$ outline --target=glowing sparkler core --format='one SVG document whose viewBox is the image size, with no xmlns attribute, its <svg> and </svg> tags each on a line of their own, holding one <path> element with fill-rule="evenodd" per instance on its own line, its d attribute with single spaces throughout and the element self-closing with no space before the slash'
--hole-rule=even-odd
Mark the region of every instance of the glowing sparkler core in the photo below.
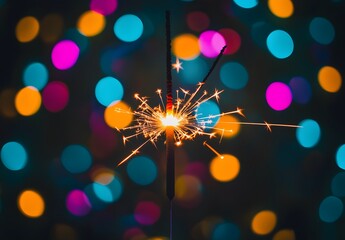
<svg viewBox="0 0 345 240">
<path fill-rule="evenodd" d="M 166 127 L 170 126 L 172 127 L 176 127 L 178 126 L 181 119 L 179 119 L 172 114 L 168 114 L 163 118 L 161 118 L 162 125 Z"/>
</svg>

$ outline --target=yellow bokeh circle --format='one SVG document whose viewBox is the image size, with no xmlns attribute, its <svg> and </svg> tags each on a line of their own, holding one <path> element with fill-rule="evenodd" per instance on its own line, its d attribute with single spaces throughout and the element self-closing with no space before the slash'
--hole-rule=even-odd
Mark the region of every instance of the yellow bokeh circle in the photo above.
<svg viewBox="0 0 345 240">
<path fill-rule="evenodd" d="M 230 138 L 235 136 L 239 133 L 240 129 L 240 125 L 238 120 L 236 117 L 229 115 L 223 115 L 225 116 L 221 116 L 218 122 L 214 128 L 217 133 L 223 137 Z"/>
<path fill-rule="evenodd" d="M 210 172 L 213 178 L 214 178 L 219 181 L 224 182 L 230 181 L 237 177 L 239 173 L 240 169 L 240 163 L 238 159 L 234 156 L 229 154 L 224 154 L 226 155 L 222 155 L 222 157 L 217 157 L 212 160 L 210 166 Z"/>
<path fill-rule="evenodd" d="M 79 18 L 77 23 L 77 27 L 80 33 L 84 35 L 85 36 L 90 37 L 95 36 L 102 32 L 105 26 L 106 20 L 105 22 L 105 17 L 101 14 L 98 13 L 91 10 L 83 13 Z"/>
<path fill-rule="evenodd" d="M 338 92 L 342 84 L 342 78 L 338 70 L 333 67 L 329 66 L 324 66 L 319 70 L 318 77 L 318 81 L 320 85 L 325 91 L 333 93 Z"/>
<path fill-rule="evenodd" d="M 273 231 L 273 230 L 275 227 L 277 222 L 277 218 L 275 213 L 269 210 L 264 210 L 257 213 L 252 220 L 252 224 L 251 225 L 253 232 L 259 235 L 264 235 L 268 234 Z"/>
<path fill-rule="evenodd" d="M 176 198 L 177 200 L 188 201 L 194 200 L 195 198 L 199 197 L 201 184 L 199 180 L 195 177 L 190 175 L 182 175 L 177 178 L 176 183 Z"/>
<path fill-rule="evenodd" d="M 133 114 L 130 108 L 127 104 L 122 101 L 119 101 L 112 104 L 111 104 L 105 109 L 104 116 L 105 121 L 107 124 L 109 126 L 116 129 L 121 129 L 126 127 L 131 123 L 133 118 Z"/>
<path fill-rule="evenodd" d="M 32 41 L 38 34 L 39 32 L 39 28 L 40 28 L 38 20 L 34 17 L 30 16 L 27 16 L 23 18 L 17 23 L 15 31 L 16 37 L 18 41 L 24 43 Z"/>
<path fill-rule="evenodd" d="M 173 39 L 172 44 L 172 50 L 174 54 L 177 58 L 180 58 L 186 60 L 191 60 L 195 58 L 200 55 L 200 50 L 199 46 L 198 39 L 197 37 L 191 34 L 182 34 Z"/>
<path fill-rule="evenodd" d="M 42 100 L 41 99 L 41 94 L 36 88 L 29 86 L 21 89 L 17 94 L 15 98 L 15 106 L 18 113 L 24 116 L 30 116 L 36 113 L 39 109 L 41 105 Z"/>
<path fill-rule="evenodd" d="M 268 0 L 268 6 L 271 12 L 276 16 L 282 18 L 287 18 L 291 16 L 293 14 L 294 10 L 294 6 L 292 1 L 290 0 Z"/>
<path fill-rule="evenodd" d="M 18 200 L 18 207 L 21 212 L 26 216 L 28 217 L 35 218 L 40 217 L 43 213 L 45 208 L 45 204 L 43 199 L 40 194 L 35 191 L 31 190 L 25 190 L 19 195 Z"/>
</svg>

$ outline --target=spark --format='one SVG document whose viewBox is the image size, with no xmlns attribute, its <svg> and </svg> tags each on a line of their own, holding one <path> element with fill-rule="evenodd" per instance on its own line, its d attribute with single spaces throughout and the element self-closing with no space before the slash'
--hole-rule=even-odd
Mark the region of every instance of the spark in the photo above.
<svg viewBox="0 0 345 240">
<path fill-rule="evenodd" d="M 206 101 L 213 100 L 219 101 L 222 91 L 215 89 L 213 93 L 209 93 L 206 91 L 202 91 L 203 82 L 196 85 L 196 90 L 192 92 L 181 88 L 177 90 L 171 110 L 167 111 L 162 99 L 162 92 L 159 88 L 156 92 L 160 100 L 159 104 L 153 107 L 150 105 L 147 97 L 143 97 L 136 93 L 133 97 L 140 102 L 137 109 L 132 112 L 119 109 L 117 110 L 134 116 L 134 124 L 119 130 L 125 132 L 132 132 L 123 138 L 123 142 L 127 142 L 131 139 L 142 135 L 146 140 L 129 155 L 120 162 L 118 166 L 122 164 L 139 152 L 141 148 L 150 142 L 154 145 L 160 138 L 165 136 L 167 128 L 173 128 L 175 146 L 181 146 L 185 140 L 192 140 L 199 136 L 204 136 L 210 139 L 218 136 L 215 132 L 210 132 L 213 130 L 218 130 L 225 132 L 229 130 L 212 127 L 220 117 L 227 115 L 238 115 L 245 118 L 242 108 L 236 108 L 235 110 L 202 117 L 197 114 L 197 108 Z M 301 126 L 296 125 L 282 124 L 263 122 L 240 122 L 223 122 L 227 124 L 237 124 L 246 125 L 265 126 L 270 132 L 275 127 L 284 127 L 297 128 Z M 220 157 L 222 156 L 217 151 L 206 142 L 203 144 Z"/>
<path fill-rule="evenodd" d="M 175 68 L 178 74 L 180 70 L 183 70 L 182 63 L 178 58 L 176 58 L 176 62 L 172 64 L 172 67 L 174 70 Z"/>
</svg>

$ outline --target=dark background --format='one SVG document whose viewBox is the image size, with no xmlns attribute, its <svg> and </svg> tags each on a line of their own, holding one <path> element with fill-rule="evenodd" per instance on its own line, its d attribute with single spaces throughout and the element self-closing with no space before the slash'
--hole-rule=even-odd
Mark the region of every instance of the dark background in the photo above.
<svg viewBox="0 0 345 240">
<path fill-rule="evenodd" d="M 307 149 L 298 144 L 295 129 L 274 128 L 272 134 L 263 127 L 243 127 L 239 135 L 218 145 L 218 140 L 210 141 L 219 151 L 233 154 L 241 161 L 240 175 L 233 181 L 222 183 L 215 181 L 208 172 L 202 184 L 202 199 L 195 207 L 187 208 L 177 204 L 174 208 L 174 227 L 175 239 L 212 239 L 211 234 L 203 234 L 199 227 L 203 221 L 208 222 L 212 232 L 212 219 L 231 222 L 240 229 L 240 239 L 272 239 L 275 232 L 281 229 L 290 229 L 294 231 L 297 239 L 345 239 L 344 216 L 334 223 L 323 223 L 319 217 L 319 206 L 321 201 L 331 194 L 331 179 L 340 171 L 335 162 L 336 149 L 345 142 L 344 86 L 335 94 L 326 93 L 317 83 L 317 71 L 324 65 L 334 66 L 344 75 L 344 2 L 327 0 L 317 1 L 294 1 L 295 11 L 291 18 L 279 19 L 269 12 L 266 1 L 260 2 L 258 6 L 251 10 L 242 9 L 229 0 L 162 1 L 150 0 L 119 0 L 118 7 L 114 13 L 106 17 L 107 25 L 100 35 L 90 38 L 88 47 L 81 55 L 76 65 L 68 71 L 57 71 L 49 60 L 53 44 L 46 44 L 39 37 L 27 44 L 19 43 L 15 36 L 15 26 L 22 17 L 33 14 L 39 20 L 49 13 L 57 13 L 63 17 L 64 27 L 60 39 L 63 39 L 67 30 L 74 27 L 80 15 L 89 8 L 89 1 L 43 0 L 16 1 L 8 0 L 0 6 L 0 80 L 0 89 L 13 88 L 18 90 L 22 88 L 22 72 L 27 63 L 37 60 L 45 63 L 49 71 L 49 81 L 56 79 L 66 82 L 70 91 L 70 100 L 67 108 L 58 113 L 50 113 L 42 107 L 34 116 L 7 118 L 0 115 L 0 146 L 11 140 L 26 142 L 30 160 L 24 171 L 12 172 L 0 164 L 0 239 L 123 239 L 124 232 L 130 227 L 137 226 L 149 237 L 160 236 L 168 237 L 168 202 L 164 193 L 164 140 L 157 142 L 157 149 L 148 145 L 141 151 L 156 161 L 160 171 L 153 185 L 137 186 L 129 180 L 125 167 L 115 169 L 114 165 L 131 151 L 132 147 L 124 148 L 121 143 L 121 135 L 114 131 L 115 148 L 107 158 L 93 160 L 94 165 L 111 168 L 122 177 L 124 192 L 119 200 L 99 210 L 93 210 L 85 217 L 75 217 L 68 212 L 65 206 L 65 198 L 68 191 L 75 188 L 82 188 L 91 182 L 88 172 L 76 176 L 65 171 L 58 162 L 62 149 L 69 144 L 77 143 L 87 146 L 90 135 L 89 118 L 93 111 L 102 111 L 102 107 L 95 101 L 94 88 L 98 80 L 109 73 L 103 73 L 100 64 L 101 53 L 110 48 L 118 50 L 117 60 L 122 67 L 112 73 L 124 81 L 125 94 L 123 99 L 134 108 L 138 105 L 132 97 L 136 91 L 145 96 L 152 96 L 157 88 L 164 88 L 165 70 L 165 33 L 164 14 L 166 9 L 170 9 L 172 17 L 172 37 L 185 33 L 199 34 L 189 29 L 186 23 L 186 14 L 198 10 L 208 14 L 210 21 L 209 29 L 233 28 L 240 34 L 242 42 L 240 50 L 236 54 L 224 56 L 210 77 L 206 89 L 225 89 L 218 77 L 221 64 L 231 60 L 242 62 L 250 75 L 247 87 L 237 91 L 228 89 L 221 95 L 220 109 L 244 108 L 248 120 L 276 122 L 297 124 L 304 119 L 311 118 L 319 123 L 321 130 L 321 139 L 315 147 Z M 294 76 L 304 76 L 313 88 L 311 101 L 303 105 L 294 102 L 287 110 L 279 112 L 271 110 L 265 101 L 265 91 L 270 82 L 277 81 L 287 82 Z M 267 22 L 275 28 L 287 29 L 294 38 L 295 50 L 291 57 L 281 60 L 275 58 L 250 34 L 251 25 L 260 20 Z M 119 41 L 113 34 L 112 27 L 117 18 L 127 13 L 132 13 L 148 19 L 152 25 L 152 31 L 141 38 L 135 43 L 127 44 Z M 25 188 L 38 189 L 45 201 L 46 208 L 42 217 L 35 219 L 26 218 L 17 208 L 17 195 Z M 161 217 L 153 226 L 142 226 L 131 219 L 136 203 L 145 198 L 156 198 L 161 204 Z M 333 23 L 336 33 L 334 41 L 328 45 L 321 45 L 312 40 L 308 32 L 308 23 L 316 16 L 325 17 Z M 199 161 L 207 166 L 215 155 L 202 146 L 204 139 L 197 139 L 176 150 L 177 161 Z M 270 209 L 276 213 L 278 221 L 274 231 L 267 236 L 259 236 L 250 231 L 251 218 L 262 209 Z M 59 228 L 67 225 L 72 233 L 63 236 Z M 210 68 L 213 59 L 206 59 Z M 177 85 L 178 75 L 174 73 L 174 80 Z"/>
</svg>

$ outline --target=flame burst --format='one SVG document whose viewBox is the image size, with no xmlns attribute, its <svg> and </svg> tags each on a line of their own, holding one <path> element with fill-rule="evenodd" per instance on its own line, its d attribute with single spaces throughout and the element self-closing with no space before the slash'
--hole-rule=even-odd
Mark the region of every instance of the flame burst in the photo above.
<svg viewBox="0 0 345 240">
<path fill-rule="evenodd" d="M 200 135 L 211 138 L 216 136 L 216 132 L 209 132 L 210 129 L 219 130 L 224 133 L 232 130 L 220 129 L 211 127 L 219 117 L 226 115 L 238 114 L 244 117 L 243 110 L 239 108 L 232 111 L 202 117 L 198 114 L 197 109 L 200 105 L 212 99 L 219 101 L 220 95 L 223 91 L 215 90 L 212 94 L 208 94 L 207 91 L 200 91 L 205 82 L 201 82 L 197 86 L 196 90 L 192 93 L 187 90 L 181 88 L 176 91 L 176 96 L 171 111 L 167 111 L 162 97 L 162 92 L 159 88 L 156 92 L 160 100 L 160 104 L 154 107 L 149 106 L 148 97 L 142 97 L 138 94 L 134 94 L 134 98 L 138 100 L 140 104 L 134 112 L 126 112 L 133 115 L 137 124 L 121 129 L 123 131 L 132 131 L 132 134 L 123 137 L 124 144 L 130 139 L 135 137 L 142 136 L 147 139 L 128 156 L 119 163 L 118 166 L 124 163 L 134 155 L 138 153 L 143 146 L 150 142 L 155 145 L 156 141 L 163 135 L 168 127 L 172 127 L 174 131 L 175 146 L 180 146 L 184 140 L 191 140 Z M 253 125 L 260 126 L 266 126 L 269 131 L 275 126 L 284 127 L 291 127 L 295 128 L 300 126 L 295 125 L 281 124 L 274 124 L 266 122 L 259 123 L 249 122 L 226 122 L 229 124 Z M 217 155 L 223 157 L 217 151 L 204 141 L 204 145 Z M 117 110 L 123 112 L 122 108 Z"/>
</svg>

